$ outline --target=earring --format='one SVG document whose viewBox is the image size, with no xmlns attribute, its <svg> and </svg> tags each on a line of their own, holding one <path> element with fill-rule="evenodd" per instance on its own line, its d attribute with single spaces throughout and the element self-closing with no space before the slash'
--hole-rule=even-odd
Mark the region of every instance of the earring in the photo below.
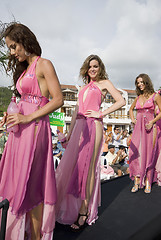
<svg viewBox="0 0 161 240">
<path fill-rule="evenodd" d="M 30 53 L 26 51 L 25 50 L 25 54 L 26 56 L 30 56 Z"/>
</svg>

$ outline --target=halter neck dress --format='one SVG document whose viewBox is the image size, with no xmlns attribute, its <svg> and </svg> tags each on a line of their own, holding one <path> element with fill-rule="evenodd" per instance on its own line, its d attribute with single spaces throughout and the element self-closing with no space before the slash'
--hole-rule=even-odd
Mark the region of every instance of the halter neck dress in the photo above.
<svg viewBox="0 0 161 240">
<path fill-rule="evenodd" d="M 149 183 L 152 184 L 152 183 L 157 181 L 156 178 L 156 173 L 155 168 L 156 162 L 156 158 L 157 142 L 158 136 L 156 136 L 156 140 L 154 146 L 153 145 L 153 140 L 154 130 L 156 126 L 154 125 L 150 131 L 146 131 L 145 125 L 154 118 L 154 114 L 155 108 L 154 100 L 155 94 L 153 94 L 153 96 L 145 102 L 143 106 L 141 106 L 139 100 L 139 96 L 136 103 L 137 115 L 137 121 L 133 131 L 129 152 L 129 164 L 130 176 L 134 181 L 134 176 L 136 176 L 140 177 L 140 187 L 146 186 L 145 185 L 145 181 L 146 177 L 148 177 Z"/>
<path fill-rule="evenodd" d="M 43 215 L 41 232 L 43 236 L 42 239 L 48 240 L 52 240 L 53 231 L 55 224 L 55 211 L 54 204 L 55 206 L 57 196 L 52 151 L 52 143 L 50 125 L 48 115 L 40 118 L 38 122 L 34 121 L 27 124 L 19 124 L 19 131 L 16 133 L 10 132 L 9 136 L 0 164 L 0 195 L 2 200 L 6 198 L 9 200 L 10 204 L 7 221 L 6 240 L 20 240 L 24 239 L 24 235 L 25 231 L 31 232 L 27 228 L 29 219 L 28 212 L 41 203 L 43 203 Z M 16 85 L 17 89 L 21 95 L 21 98 L 18 105 L 20 114 L 28 115 L 47 104 L 49 100 L 46 97 L 42 96 L 35 73 L 36 64 L 39 58 L 38 56 L 27 71 L 23 73 L 18 80 Z M 36 136 L 35 134 L 35 128 L 37 126 Z M 20 87 L 20 79 L 22 83 Z"/>
<path fill-rule="evenodd" d="M 157 153 L 156 152 L 157 161 L 156 165 L 157 179 L 158 185 L 161 186 L 161 119 L 159 119 L 156 123 L 158 134 L 158 138 Z M 159 114 L 160 113 L 159 109 L 157 109 L 156 114 Z"/>
<path fill-rule="evenodd" d="M 95 139 L 96 135 L 96 128 L 95 121 L 99 121 L 102 122 L 102 119 L 86 117 L 84 114 L 89 110 L 99 111 L 101 104 L 102 93 L 96 84 L 92 81 L 87 85 L 80 91 L 78 96 L 79 102 L 79 109 L 76 120 L 69 142 L 61 160 L 56 170 L 56 180 L 58 196 L 56 207 L 56 221 L 62 224 L 70 224 L 74 223 L 77 218 L 82 201 L 86 199 L 86 184 L 90 165 L 94 148 Z M 95 174 L 94 187 L 92 195 L 89 204 L 88 209 L 89 215 L 87 221 L 89 225 L 95 222 L 98 217 L 97 215 L 98 211 L 98 207 L 100 204 L 100 165 L 99 158 L 102 144 L 100 144 L 98 153 L 95 162 Z M 86 98 L 84 97 L 87 92 Z M 103 133 L 103 127 L 102 130 Z"/>
</svg>

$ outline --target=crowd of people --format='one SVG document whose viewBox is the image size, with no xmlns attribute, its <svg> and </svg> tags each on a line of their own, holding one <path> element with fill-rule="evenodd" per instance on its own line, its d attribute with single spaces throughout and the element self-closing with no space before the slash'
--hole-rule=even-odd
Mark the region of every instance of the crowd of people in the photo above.
<svg viewBox="0 0 161 240">
<path fill-rule="evenodd" d="M 0 127 L 0 161 L 5 147 L 5 143 L 6 144 L 8 137 L 8 132 L 6 131 L 7 130 L 2 127 Z"/>
<path fill-rule="evenodd" d="M 129 174 L 129 144 L 131 136 L 131 132 L 130 130 L 129 134 L 127 129 L 121 130 L 120 126 L 115 126 L 113 132 L 108 132 L 106 128 L 104 128 L 104 137 L 103 152 L 100 158 L 101 158 L 101 180 L 106 180 L 114 177 L 121 176 L 127 174 Z"/>
<path fill-rule="evenodd" d="M 98 55 L 91 55 L 86 58 L 80 69 L 80 76 L 84 83 L 78 94 L 78 100 L 66 138 L 66 147 L 65 152 L 59 141 L 52 140 L 49 118 L 48 114 L 63 106 L 63 97 L 57 75 L 53 65 L 50 61 L 41 57 L 41 48 L 34 33 L 25 25 L 18 23 L 12 23 L 4 28 L 3 36 L 9 51 L 8 69 L 12 70 L 15 89 L 15 93 L 21 97 L 18 105 L 19 113 L 9 114 L 5 113 L 0 123 L 1 128 L 5 123 L 8 128 L 19 124 L 18 132 L 10 132 L 4 148 L 0 163 L 0 200 L 7 198 L 10 204 L 6 230 L 6 240 L 13 239 L 52 240 L 55 221 L 64 224 L 69 224 L 72 231 L 76 232 L 84 228 L 86 224 L 91 225 L 98 219 L 98 208 L 101 204 L 100 199 L 100 174 L 115 176 L 121 176 L 129 173 L 130 178 L 135 181 L 131 193 L 136 192 L 141 188 L 145 188 L 145 193 L 150 193 L 153 181 L 161 186 L 161 155 L 160 151 L 161 123 L 161 97 L 159 93 L 155 93 L 149 76 L 145 74 L 140 74 L 135 81 L 137 97 L 130 109 L 130 115 L 134 128 L 133 132 L 122 130 L 116 125 L 113 132 L 103 131 L 103 117 L 119 109 L 125 105 L 125 100 L 109 79 L 103 62 Z M 101 105 L 108 92 L 115 101 L 108 109 L 100 111 Z M 137 120 L 133 116 L 133 108 L 137 108 Z M 100 168 L 100 158 L 101 160 L 101 171 Z"/>
<path fill-rule="evenodd" d="M 104 128 L 103 135 L 103 141 L 100 158 L 100 169 L 101 173 L 100 177 L 102 181 L 105 180 L 119 176 L 126 175 L 124 174 L 129 174 L 129 150 L 130 142 L 132 134 L 132 131 L 127 132 L 129 131 L 127 129 L 121 130 L 121 127 L 117 126 L 119 127 L 114 127 L 114 131 L 112 132 L 108 132 L 106 128 Z M 63 147 L 56 134 L 55 134 L 52 141 L 53 145 L 53 156 L 55 169 L 57 168 L 65 150 Z"/>
</svg>

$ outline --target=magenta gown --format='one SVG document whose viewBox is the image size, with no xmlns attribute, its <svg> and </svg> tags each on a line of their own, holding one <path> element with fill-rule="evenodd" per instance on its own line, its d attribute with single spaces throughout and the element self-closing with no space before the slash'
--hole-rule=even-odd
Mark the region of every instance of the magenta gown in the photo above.
<svg viewBox="0 0 161 240">
<path fill-rule="evenodd" d="M 157 179 L 158 185 L 161 186 L 161 119 L 159 119 L 156 123 L 158 134 L 158 138 L 157 153 L 157 161 L 156 165 Z M 156 113 L 159 114 L 159 108 Z"/>
<path fill-rule="evenodd" d="M 95 140 L 96 132 L 95 120 L 103 122 L 101 119 L 89 118 L 84 115 L 87 110 L 99 111 L 101 103 L 101 98 L 102 94 L 100 89 L 92 81 L 82 89 L 79 94 L 79 110 L 77 115 L 76 122 L 71 135 L 70 140 L 62 158 L 56 170 L 56 182 L 57 186 L 58 198 L 56 206 L 56 221 L 63 224 L 70 224 L 74 223 L 77 218 L 82 201 L 86 199 L 86 183 L 91 160 L 94 148 L 94 144 Z M 100 144 L 99 151 L 96 158 L 95 167 L 95 176 L 94 187 L 92 195 L 89 204 L 88 209 L 89 215 L 87 221 L 89 225 L 95 222 L 98 217 L 97 215 L 98 211 L 98 207 L 100 204 L 100 163 L 99 159 L 101 147 L 102 144 Z M 88 93 L 84 101 L 83 102 L 83 97 L 87 89 Z M 103 127 L 102 130 L 103 133 Z"/>
<path fill-rule="evenodd" d="M 27 124 L 20 124 L 18 133 L 10 133 L 0 164 L 0 194 L 1 200 L 6 198 L 9 200 L 10 204 L 7 221 L 6 240 L 23 240 L 24 238 L 25 230 L 30 235 L 29 211 L 43 202 L 43 215 L 41 232 L 43 236 L 42 240 L 52 240 L 53 231 L 55 224 L 55 206 L 57 195 L 56 190 L 55 175 L 53 162 L 51 133 L 49 119 L 48 115 L 40 118 L 39 122 L 33 121 Z M 36 76 L 35 71 L 36 64 L 39 56 L 32 64 L 27 72 L 21 75 L 17 83 L 17 88 L 22 97 L 18 105 L 20 113 L 27 115 L 48 103 L 48 99 L 41 95 Z M 22 82 L 22 87 L 20 87 L 19 80 L 23 77 Z M 35 137 L 34 138 L 35 126 L 38 126 Z"/>
<path fill-rule="evenodd" d="M 132 180 L 134 180 L 134 176 L 136 176 L 140 177 L 140 187 L 146 186 L 145 185 L 145 181 L 146 177 L 148 177 L 149 183 L 152 184 L 152 183 L 157 181 L 156 176 L 155 165 L 156 167 L 156 160 L 157 142 L 158 136 L 156 136 L 156 141 L 154 147 L 153 144 L 153 137 L 154 129 L 155 125 L 150 131 L 146 131 L 145 124 L 154 118 L 154 112 L 155 108 L 154 101 L 155 94 L 153 94 L 153 96 L 145 102 L 144 106 L 142 108 L 139 101 L 139 96 L 136 103 L 137 115 L 137 121 L 133 131 L 130 147 L 129 152 L 129 164 L 130 176 Z"/>
</svg>

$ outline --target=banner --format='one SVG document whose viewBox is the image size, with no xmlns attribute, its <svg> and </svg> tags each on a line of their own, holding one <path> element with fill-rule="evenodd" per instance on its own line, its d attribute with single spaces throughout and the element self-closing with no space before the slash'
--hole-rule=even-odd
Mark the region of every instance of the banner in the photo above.
<svg viewBox="0 0 161 240">
<path fill-rule="evenodd" d="M 64 126 L 65 118 L 65 114 L 61 112 L 52 112 L 54 113 L 50 113 L 49 116 L 50 124 L 54 126 L 62 126 L 63 127 Z"/>
</svg>

